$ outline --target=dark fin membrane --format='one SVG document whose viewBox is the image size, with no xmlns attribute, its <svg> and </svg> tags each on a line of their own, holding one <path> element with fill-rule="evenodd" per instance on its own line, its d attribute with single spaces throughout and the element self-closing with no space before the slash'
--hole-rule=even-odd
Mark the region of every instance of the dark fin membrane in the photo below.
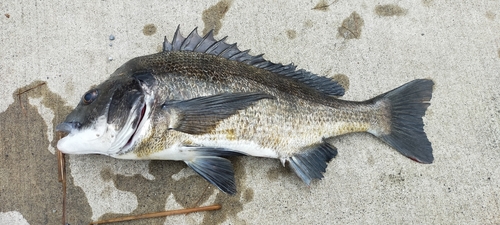
<svg viewBox="0 0 500 225">
<path fill-rule="evenodd" d="M 212 184 L 224 192 L 232 195 L 236 193 L 236 188 L 234 176 L 234 171 L 231 162 L 227 159 L 221 157 L 213 156 L 200 156 L 190 161 L 184 161 L 187 165 Z"/>
<path fill-rule="evenodd" d="M 209 132 L 217 126 L 218 122 L 227 118 L 235 114 L 240 110 L 244 109 L 252 105 L 253 103 L 262 99 L 272 99 L 274 97 L 264 93 L 226 93 L 215 95 L 195 98 L 183 101 L 168 101 L 162 105 L 162 110 L 168 114 L 168 118 L 170 118 L 169 128 L 178 131 L 190 134 L 203 134 Z"/>
<path fill-rule="evenodd" d="M 393 90 L 379 96 L 372 100 L 377 101 L 386 99 L 390 101 L 391 114 L 391 132 L 386 135 L 377 136 L 402 154 L 411 159 L 418 162 L 429 164 L 433 162 L 432 146 L 425 133 L 423 128 L 424 124 L 422 118 L 425 114 L 427 108 L 430 104 L 434 82 L 427 79 L 418 79 L 405 84 Z"/>
<path fill-rule="evenodd" d="M 281 75 L 288 77 L 304 84 L 324 94 L 334 96 L 343 96 L 345 92 L 344 88 L 335 81 L 331 79 L 317 75 L 302 69 L 296 71 L 296 66 L 292 64 L 284 65 L 280 63 L 273 63 L 264 59 L 262 54 L 255 56 L 253 56 L 247 53 L 251 50 L 240 51 L 238 48 L 236 43 L 232 44 L 225 43 L 227 36 L 218 41 L 213 37 L 213 29 L 203 37 L 199 36 L 196 28 L 185 38 L 181 35 L 178 27 L 171 43 L 165 38 L 163 45 L 163 52 L 174 51 L 188 51 L 204 53 L 219 56 L 231 60 L 244 63 Z"/>
<path fill-rule="evenodd" d="M 323 175 L 322 173 L 326 172 L 327 163 L 331 161 L 337 154 L 337 148 L 327 142 L 323 142 L 319 144 L 312 146 L 304 152 L 293 156 L 288 159 L 289 164 L 295 173 L 296 173 L 308 186 L 313 179 L 322 179 Z"/>
<path fill-rule="evenodd" d="M 225 148 L 210 147 L 198 146 L 183 146 L 182 149 L 185 152 L 194 152 L 197 157 L 200 156 L 214 156 L 221 157 L 240 156 L 245 156 L 246 154 L 240 152 Z"/>
</svg>

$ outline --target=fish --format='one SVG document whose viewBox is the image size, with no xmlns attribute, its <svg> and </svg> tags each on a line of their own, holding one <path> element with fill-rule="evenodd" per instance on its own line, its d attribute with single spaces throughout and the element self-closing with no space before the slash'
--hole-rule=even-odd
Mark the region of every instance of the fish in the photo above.
<svg viewBox="0 0 500 225">
<path fill-rule="evenodd" d="M 416 79 L 392 90 L 364 101 L 351 101 L 340 99 L 345 93 L 345 87 L 335 80 L 301 69 L 292 64 L 274 63 L 263 58 L 263 54 L 251 55 L 248 50 L 242 51 L 234 44 L 225 42 L 226 37 L 216 41 L 212 30 L 202 37 L 195 28 L 187 37 L 181 35 L 178 27 L 170 43 L 165 36 L 162 52 L 133 58 L 118 68 L 108 79 L 84 93 L 75 109 L 56 127 L 56 131 L 66 133 L 65 137 L 58 141 L 57 148 L 65 154 L 99 154 L 127 160 L 166 160 L 183 161 L 198 174 L 223 192 L 229 194 L 237 193 L 233 167 L 228 157 L 239 156 L 250 156 L 279 159 L 284 166 L 289 166 L 305 184 L 310 185 L 312 181 L 322 179 L 329 162 L 338 155 L 337 148 L 329 141 L 336 136 L 359 132 L 368 132 L 403 155 L 419 163 L 430 164 L 434 160 L 432 146 L 424 130 L 423 118 L 430 104 L 434 83 L 431 79 Z"/>
</svg>

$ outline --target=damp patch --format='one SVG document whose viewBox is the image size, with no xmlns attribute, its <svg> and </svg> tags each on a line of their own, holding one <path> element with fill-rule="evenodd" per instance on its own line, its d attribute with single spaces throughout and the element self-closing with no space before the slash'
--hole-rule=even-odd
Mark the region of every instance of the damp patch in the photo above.
<svg viewBox="0 0 500 225">
<path fill-rule="evenodd" d="M 144 35 L 149 36 L 150 36 L 156 33 L 157 29 L 155 25 L 153 24 L 148 24 L 144 26 L 143 30 L 142 30 Z"/>
<path fill-rule="evenodd" d="M 334 3 L 330 3 L 330 4 L 325 0 L 321 0 L 314 6 L 316 7 L 312 8 L 314 10 L 323 11 L 327 11 L 329 10 L 329 6 Z"/>
<path fill-rule="evenodd" d="M 294 30 L 287 30 L 286 33 L 287 33 L 287 37 L 290 39 L 295 39 L 297 35 L 297 32 Z"/>
<path fill-rule="evenodd" d="M 338 29 L 338 35 L 346 39 L 359 39 L 361 35 L 362 27 L 364 25 L 364 21 L 358 13 L 354 11 L 355 12 L 352 12 L 350 16 L 343 20 L 342 24 Z"/>
<path fill-rule="evenodd" d="M 232 0 L 221 0 L 215 5 L 214 5 L 203 11 L 202 15 L 202 19 L 204 22 L 204 26 L 203 35 L 207 34 L 209 31 L 213 29 L 214 35 L 217 35 L 220 30 L 222 26 L 222 20 L 229 9 L 232 3 Z"/>
<path fill-rule="evenodd" d="M 375 8 L 375 13 L 380 16 L 386 17 L 397 16 L 401 16 L 406 15 L 408 10 L 400 7 L 398 5 L 392 4 L 388 4 L 386 5 L 377 5 Z"/>
<path fill-rule="evenodd" d="M 422 4 L 428 7 L 429 7 L 433 4 L 434 0 L 422 0 Z"/>
<path fill-rule="evenodd" d="M 347 92 L 349 88 L 350 83 L 349 79 L 346 75 L 342 74 L 336 74 L 333 76 L 333 80 L 334 80 L 340 84 L 344 89 Z"/>
<path fill-rule="evenodd" d="M 35 81 L 26 86 L 18 88 L 12 95 L 14 101 L 4 112 L 0 113 L 0 165 L 0 182 L 2 186 L 0 193 L 0 201 L 3 205 L 1 211 L 18 211 L 29 224 L 60 224 L 62 215 L 62 185 L 58 180 L 58 174 L 57 157 L 49 151 L 48 146 L 55 147 L 57 135 L 53 135 L 49 138 L 48 131 L 54 129 L 56 123 L 64 119 L 63 117 L 71 111 L 70 107 L 65 106 L 66 102 L 58 95 L 51 91 L 43 81 Z M 67 190 L 66 222 L 72 224 L 86 224 L 90 222 L 91 210 L 86 197 L 82 190 L 74 185 L 69 168 L 66 176 Z M 54 112 L 52 116 L 45 118 L 39 113 L 45 113 L 40 108 Z M 33 102 L 29 99 L 38 99 Z"/>
<path fill-rule="evenodd" d="M 488 12 L 487 10 L 485 14 L 486 18 L 487 18 L 492 21 L 494 21 L 496 17 L 496 14 L 493 12 L 488 10 Z"/>
</svg>

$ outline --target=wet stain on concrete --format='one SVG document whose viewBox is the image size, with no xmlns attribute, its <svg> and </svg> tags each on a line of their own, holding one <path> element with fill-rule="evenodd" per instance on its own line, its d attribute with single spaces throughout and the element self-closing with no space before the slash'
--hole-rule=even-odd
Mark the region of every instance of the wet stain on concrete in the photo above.
<svg viewBox="0 0 500 225">
<path fill-rule="evenodd" d="M 276 181 L 280 179 L 293 179 L 293 177 L 297 178 L 293 172 L 289 168 L 281 166 L 268 170 L 266 174 L 268 179 L 271 181 Z"/>
<path fill-rule="evenodd" d="M 74 93 L 73 89 L 74 91 L 75 89 L 75 84 L 72 82 L 65 82 L 64 87 L 64 91 L 68 93 Z"/>
<path fill-rule="evenodd" d="M 312 28 L 314 26 L 314 22 L 311 20 L 306 20 L 303 24 L 304 28 Z"/>
<path fill-rule="evenodd" d="M 493 12 L 488 10 L 488 12 L 487 10 L 485 14 L 486 18 L 487 18 L 492 21 L 494 21 L 496 17 L 496 14 Z"/>
<path fill-rule="evenodd" d="M 159 52 L 157 53 L 162 52 L 163 52 L 163 44 L 158 44 L 156 48 L 156 52 Z"/>
<path fill-rule="evenodd" d="M 267 171 L 266 176 L 267 174 L 267 177 L 270 181 L 274 181 L 278 180 L 279 176 L 279 173 L 282 171 L 279 171 L 279 168 L 274 169 L 274 168 L 272 169 Z"/>
<path fill-rule="evenodd" d="M 327 11 L 329 10 L 329 6 L 334 3 L 328 4 L 329 3 L 325 0 L 320 0 L 313 9 L 314 10 L 323 11 Z"/>
<path fill-rule="evenodd" d="M 165 210 L 165 204 L 168 197 L 171 193 L 182 192 L 185 194 L 185 199 L 176 199 L 181 206 L 188 207 L 193 207 L 188 203 L 193 203 L 202 191 L 198 190 L 205 187 L 201 179 L 191 179 L 187 178 L 176 181 L 172 179 L 172 175 L 176 174 L 185 167 L 185 163 L 173 161 L 152 161 L 149 165 L 149 172 L 156 178 L 153 180 L 149 180 L 138 174 L 131 176 L 118 175 L 109 173 L 105 171 L 101 172 L 101 176 L 106 177 L 110 175 L 115 187 L 120 190 L 134 193 L 137 197 L 138 204 L 136 209 L 129 214 L 123 214 L 109 213 L 104 215 L 99 219 L 107 219 L 130 215 L 137 215 Z M 121 224 L 163 224 L 166 218 L 154 218 L 146 220 L 139 220 Z M 191 185 L 181 185 L 186 179 L 192 180 Z"/>
<path fill-rule="evenodd" d="M 343 23 L 342 24 L 338 29 L 338 35 L 346 39 L 359 39 L 361 35 L 361 29 L 364 24 L 364 21 L 358 13 L 354 11 L 348 18 L 344 19 Z"/>
<path fill-rule="evenodd" d="M 101 177 L 104 181 L 108 181 L 112 179 L 114 176 L 114 175 L 111 170 L 111 168 L 107 168 L 103 169 L 100 173 Z"/>
<path fill-rule="evenodd" d="M 350 78 L 343 74 L 336 74 L 333 76 L 333 80 L 337 81 L 345 90 L 347 92 L 349 88 L 350 83 L 349 79 Z"/>
<path fill-rule="evenodd" d="M 88 224 L 91 220 L 92 210 L 87 200 L 87 198 L 83 190 L 79 187 L 74 185 L 74 181 L 72 176 L 70 176 L 71 172 L 68 165 L 66 165 L 67 171 L 66 169 L 67 177 L 67 201 L 66 218 L 67 224 Z"/>
<path fill-rule="evenodd" d="M 295 39 L 297 35 L 297 32 L 294 30 L 287 30 L 286 33 L 287 33 L 287 37 L 290 39 Z"/>
<path fill-rule="evenodd" d="M 432 5 L 434 1 L 435 0 L 422 0 L 422 4 L 428 7 Z"/>
<path fill-rule="evenodd" d="M 405 181 L 405 179 L 401 171 L 396 174 L 382 174 L 379 179 L 384 184 L 399 185 L 403 185 Z"/>
<path fill-rule="evenodd" d="M 110 198 L 113 192 L 114 191 L 112 187 L 111 187 L 108 186 L 104 188 L 100 194 L 101 197 L 105 199 Z"/>
<path fill-rule="evenodd" d="M 2 186 L 0 192 L 0 211 L 19 211 L 30 224 L 60 224 L 62 213 L 62 184 L 58 182 L 57 159 L 47 148 L 50 144 L 55 147 L 57 135 L 49 142 L 47 135 L 47 129 L 54 129 L 56 123 L 64 119 L 65 115 L 72 110 L 64 106 L 65 102 L 62 98 L 48 89 L 47 85 L 40 85 L 43 81 L 36 81 L 24 87 L 19 88 L 12 96 L 15 100 L 4 112 L 0 113 L 0 159 L 0 182 Z M 67 222 L 71 224 L 87 224 L 91 217 L 91 209 L 82 190 L 74 185 L 71 172 L 67 166 Z M 53 127 L 48 127 L 35 106 L 29 104 L 28 98 L 42 98 L 41 102 L 45 107 L 54 110 Z M 37 87 L 20 95 L 16 94 L 33 87 Z"/>
<path fill-rule="evenodd" d="M 184 208 L 189 208 L 198 206 L 206 202 L 210 196 L 214 194 L 217 188 L 209 183 L 200 176 L 191 176 L 175 180 L 171 177 L 187 167 L 184 162 L 170 161 L 152 161 L 149 165 L 149 173 L 156 178 L 153 180 L 149 180 L 140 175 L 129 176 L 119 175 L 114 175 L 105 170 L 100 174 L 104 178 L 111 177 L 117 189 L 134 193 L 137 197 L 138 203 L 137 209 L 128 215 L 136 215 L 165 210 L 165 204 L 169 196 L 173 194 L 175 201 Z M 242 193 L 246 193 L 243 199 L 247 202 L 253 199 L 253 190 L 247 191 L 244 186 L 245 170 L 241 164 L 241 158 L 231 158 L 234 168 L 238 193 L 234 195 L 230 195 L 220 192 L 216 193 L 214 204 L 218 204 L 222 205 L 222 209 L 204 213 L 203 224 L 219 224 L 225 221 L 229 218 L 234 222 L 240 223 L 245 222 L 237 218 L 237 213 L 243 209 L 243 204 L 240 200 Z M 117 223 L 120 224 L 163 224 L 166 218 L 155 218 L 146 220 L 139 220 L 131 222 Z M 99 219 L 108 219 L 127 215 L 119 214 L 107 213 Z"/>
<path fill-rule="evenodd" d="M 157 29 L 155 25 L 153 24 L 148 24 L 144 26 L 143 30 L 142 30 L 144 35 L 149 36 L 150 36 L 156 33 Z"/>
<path fill-rule="evenodd" d="M 375 13 L 380 16 L 386 17 L 395 16 L 402 16 L 407 14 L 407 9 L 402 8 L 397 5 L 393 4 L 388 4 L 386 5 L 377 5 L 375 8 Z"/>
<path fill-rule="evenodd" d="M 243 195 L 243 198 L 245 203 L 250 202 L 252 201 L 254 197 L 254 193 L 253 189 L 249 188 L 247 189 L 246 189 Z"/>
<path fill-rule="evenodd" d="M 367 164 L 371 166 L 374 166 L 375 162 L 375 160 L 373 156 L 371 155 L 369 155 L 367 160 Z"/>
<path fill-rule="evenodd" d="M 222 24 L 221 20 L 222 20 L 229 9 L 232 3 L 232 0 L 221 0 L 215 5 L 214 5 L 203 11 L 202 15 L 202 19 L 204 22 L 204 26 L 203 35 L 207 34 L 210 30 L 214 29 L 214 35 L 217 35 L 222 26 Z"/>
</svg>

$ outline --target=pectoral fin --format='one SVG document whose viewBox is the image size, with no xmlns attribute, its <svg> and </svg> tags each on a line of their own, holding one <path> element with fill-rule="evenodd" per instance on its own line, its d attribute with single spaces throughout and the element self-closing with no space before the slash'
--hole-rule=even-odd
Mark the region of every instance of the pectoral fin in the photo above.
<svg viewBox="0 0 500 225">
<path fill-rule="evenodd" d="M 194 159 L 189 161 L 185 161 L 186 164 L 209 182 L 217 187 L 222 191 L 231 195 L 236 193 L 236 188 L 233 168 L 231 162 L 227 159 L 221 157 L 213 156 L 199 156 Z"/>
<path fill-rule="evenodd" d="M 189 154 L 190 153 L 195 153 L 193 154 L 197 156 L 195 157 L 208 156 L 226 157 L 233 156 L 243 156 L 247 154 L 244 154 L 244 153 L 225 148 L 217 147 L 194 146 L 193 146 L 185 146 L 181 147 L 182 151 Z"/>
<path fill-rule="evenodd" d="M 169 129 L 171 129 L 190 134 L 201 134 L 208 133 L 217 126 L 218 122 L 227 118 L 235 114 L 240 110 L 247 108 L 257 101 L 264 99 L 272 99 L 273 96 L 263 93 L 226 93 L 215 95 L 195 98 L 183 101 L 168 101 L 161 106 L 164 112 L 168 114 L 169 122 Z"/>
<path fill-rule="evenodd" d="M 327 163 L 333 158 L 337 156 L 337 149 L 332 145 L 326 142 L 322 142 L 322 143 L 308 147 L 303 153 L 297 154 L 287 159 L 291 167 L 296 174 L 297 174 L 308 186 L 313 179 L 322 179 L 323 177 L 322 173 L 326 172 Z"/>
</svg>

